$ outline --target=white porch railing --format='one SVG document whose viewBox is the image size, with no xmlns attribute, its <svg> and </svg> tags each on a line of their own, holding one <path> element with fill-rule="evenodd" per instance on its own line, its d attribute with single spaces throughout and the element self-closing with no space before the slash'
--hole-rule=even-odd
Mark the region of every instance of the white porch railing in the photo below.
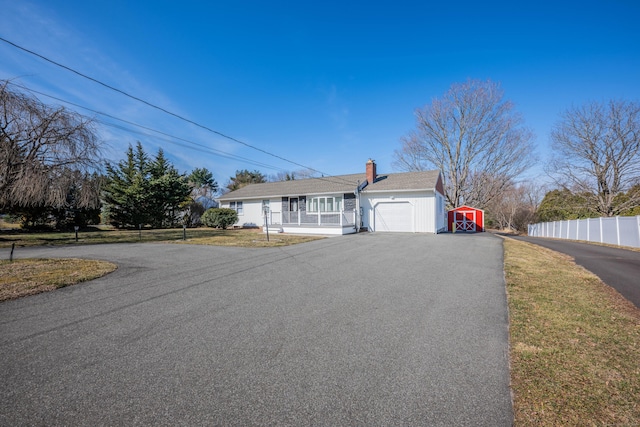
<svg viewBox="0 0 640 427">
<path fill-rule="evenodd" d="M 355 210 L 351 211 L 333 212 L 316 212 L 294 211 L 288 211 L 282 212 L 282 225 L 315 226 L 331 226 L 335 227 L 344 226 L 351 226 L 355 225 Z"/>
</svg>

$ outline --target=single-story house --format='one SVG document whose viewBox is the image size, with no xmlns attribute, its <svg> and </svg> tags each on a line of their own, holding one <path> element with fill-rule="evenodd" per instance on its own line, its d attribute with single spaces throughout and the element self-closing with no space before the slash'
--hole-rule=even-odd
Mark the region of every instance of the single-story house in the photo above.
<svg viewBox="0 0 640 427">
<path fill-rule="evenodd" d="M 265 226 L 265 219 L 270 231 L 309 234 L 346 234 L 358 232 L 361 228 L 376 232 L 417 232 L 438 233 L 447 229 L 444 193 L 440 171 L 409 172 L 378 175 L 375 162 L 369 159 L 364 173 L 255 184 L 251 184 L 226 194 L 219 198 L 220 207 L 237 210 L 239 221 L 235 226 Z"/>
</svg>

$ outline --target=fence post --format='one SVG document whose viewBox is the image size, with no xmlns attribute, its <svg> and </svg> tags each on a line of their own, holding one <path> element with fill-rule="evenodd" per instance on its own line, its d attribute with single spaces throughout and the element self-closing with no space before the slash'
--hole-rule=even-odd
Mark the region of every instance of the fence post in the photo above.
<svg viewBox="0 0 640 427">
<path fill-rule="evenodd" d="M 603 232 L 602 221 L 602 217 L 599 218 L 600 230 L 600 243 L 603 243 Z"/>
<path fill-rule="evenodd" d="M 590 218 L 588 218 L 586 219 L 587 223 L 587 241 L 590 241 Z"/>
<path fill-rule="evenodd" d="M 619 216 L 616 216 L 616 225 L 617 241 L 617 245 L 620 246 L 620 233 L 619 220 Z"/>
</svg>

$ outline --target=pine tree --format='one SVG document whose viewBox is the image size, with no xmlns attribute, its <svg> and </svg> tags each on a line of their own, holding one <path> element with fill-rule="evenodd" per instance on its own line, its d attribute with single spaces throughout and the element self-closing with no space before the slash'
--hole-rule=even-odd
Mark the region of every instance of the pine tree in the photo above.
<svg viewBox="0 0 640 427">
<path fill-rule="evenodd" d="M 155 227 L 167 227 L 175 226 L 178 221 L 178 214 L 182 210 L 182 206 L 188 201 L 191 190 L 185 175 L 181 175 L 177 170 L 166 158 L 162 149 L 159 149 L 154 161 L 150 164 L 149 171 L 150 204 L 149 205 L 150 223 Z"/>
<path fill-rule="evenodd" d="M 125 158 L 116 165 L 107 165 L 107 180 L 103 196 L 105 204 L 105 212 L 108 222 L 117 227 L 136 227 L 140 224 L 155 227 L 168 227 L 176 225 L 183 205 L 188 199 L 191 189 L 185 176 L 180 174 L 165 156 L 163 150 L 159 149 L 154 159 L 150 161 L 141 144 L 138 142 L 135 150 L 130 145 Z"/>
<path fill-rule="evenodd" d="M 256 170 L 252 171 L 246 170 L 237 170 L 235 176 L 230 178 L 226 186 L 226 191 L 234 191 L 239 189 L 247 185 L 257 183 L 263 183 L 267 182 L 265 175 L 260 172 Z"/>
</svg>

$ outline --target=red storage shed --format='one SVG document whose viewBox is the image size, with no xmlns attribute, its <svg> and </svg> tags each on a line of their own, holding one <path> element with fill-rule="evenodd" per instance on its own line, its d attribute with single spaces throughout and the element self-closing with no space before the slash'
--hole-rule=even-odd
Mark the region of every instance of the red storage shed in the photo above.
<svg viewBox="0 0 640 427">
<path fill-rule="evenodd" d="M 452 210 L 448 211 L 448 230 L 451 232 L 454 226 L 456 232 L 484 232 L 484 212 L 483 210 L 467 206 L 461 206 Z"/>
</svg>

